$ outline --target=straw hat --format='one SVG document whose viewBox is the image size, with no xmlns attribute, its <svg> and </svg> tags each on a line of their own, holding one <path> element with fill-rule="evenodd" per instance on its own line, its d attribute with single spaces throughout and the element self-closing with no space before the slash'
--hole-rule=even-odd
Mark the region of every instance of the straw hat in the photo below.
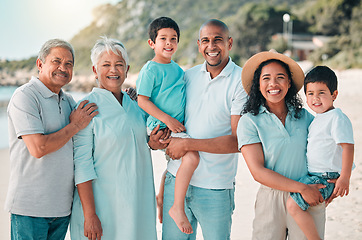
<svg viewBox="0 0 362 240">
<path fill-rule="evenodd" d="M 274 50 L 269 50 L 271 51 L 266 51 L 258 53 L 252 56 L 244 65 L 242 71 L 242 84 L 246 92 L 249 94 L 252 84 L 254 73 L 261 63 L 271 59 L 276 59 L 281 61 L 285 63 L 289 66 L 294 84 L 299 92 L 304 83 L 304 73 L 300 66 L 292 59 L 283 54 L 278 53 Z"/>
</svg>

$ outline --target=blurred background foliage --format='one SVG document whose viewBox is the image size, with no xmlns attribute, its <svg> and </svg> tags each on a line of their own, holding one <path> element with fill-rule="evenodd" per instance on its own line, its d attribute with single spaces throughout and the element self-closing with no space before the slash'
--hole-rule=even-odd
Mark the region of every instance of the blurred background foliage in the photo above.
<svg viewBox="0 0 362 240">
<path fill-rule="evenodd" d="M 211 18 L 217 18 L 227 23 L 234 41 L 232 50 L 230 54 L 235 62 L 242 66 L 245 61 L 255 53 L 273 48 L 280 52 L 287 50 L 288 44 L 284 37 L 274 37 L 283 33 L 283 15 L 288 12 L 293 22 L 293 34 L 317 35 L 329 37 L 329 41 L 321 47 L 308 54 L 307 59 L 316 64 L 325 64 L 337 69 L 362 68 L 362 5 L 360 0 L 251 0 L 210 0 L 206 1 L 184 0 L 124 0 L 114 5 L 107 4 L 94 9 L 94 20 L 70 40 L 76 51 L 75 70 L 77 74 L 91 74 L 90 50 L 100 36 L 107 36 L 121 40 L 125 45 L 129 54 L 131 65 L 130 71 L 136 73 L 149 60 L 153 57 L 153 52 L 147 43 L 148 36 L 147 29 L 150 22 L 160 16 L 168 16 L 172 18 L 179 24 L 181 32 L 180 41 L 174 60 L 181 65 L 188 67 L 203 61 L 202 55 L 198 54 L 197 41 L 199 28 L 205 21 Z M 0 70 L 5 70 L 9 72 L 34 67 L 36 57 L 19 61 L 6 61 L 0 62 Z"/>
</svg>

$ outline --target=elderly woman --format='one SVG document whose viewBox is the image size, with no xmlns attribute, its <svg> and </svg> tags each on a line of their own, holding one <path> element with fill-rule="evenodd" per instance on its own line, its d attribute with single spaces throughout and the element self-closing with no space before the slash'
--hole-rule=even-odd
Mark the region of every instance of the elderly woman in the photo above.
<svg viewBox="0 0 362 240">
<path fill-rule="evenodd" d="M 248 94 L 249 98 L 243 110 L 244 115 L 240 118 L 237 130 L 238 144 L 250 171 L 255 180 L 262 183 L 256 198 L 255 209 L 255 218 L 253 224 L 253 239 L 274 240 L 294 239 L 305 239 L 304 235 L 286 209 L 286 203 L 290 192 L 299 192 L 310 205 L 315 207 L 309 209 L 316 222 L 320 235 L 323 235 L 325 218 L 324 209 L 324 204 L 316 205 L 324 200 L 317 188 L 322 186 L 307 185 L 296 181 L 307 173 L 306 151 L 308 127 L 314 117 L 302 108 L 302 103 L 297 93 L 303 85 L 304 73 L 296 62 L 282 54 L 271 52 L 262 52 L 255 55 L 248 60 L 242 70 L 242 82 L 245 90 Z"/>
<path fill-rule="evenodd" d="M 93 66 L 93 71 L 99 87 L 94 89 L 85 99 L 98 105 L 99 113 L 84 130 L 80 131 L 74 138 L 75 183 L 77 187 L 75 191 L 71 219 L 71 239 L 106 239 L 111 240 L 156 239 L 156 209 L 153 173 L 150 151 L 147 145 L 147 137 L 145 121 L 145 116 L 135 101 L 131 100 L 128 95 L 121 91 L 121 87 L 127 75 L 129 68 L 127 52 L 121 42 L 113 39 L 103 38 L 96 43 L 91 52 L 91 58 Z"/>
</svg>

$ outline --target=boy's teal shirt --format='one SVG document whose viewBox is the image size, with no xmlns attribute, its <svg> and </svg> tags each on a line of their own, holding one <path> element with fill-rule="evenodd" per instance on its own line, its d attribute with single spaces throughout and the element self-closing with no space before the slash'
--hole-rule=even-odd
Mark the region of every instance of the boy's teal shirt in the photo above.
<svg viewBox="0 0 362 240">
<path fill-rule="evenodd" d="M 143 67 L 140 72 L 136 84 L 138 96 L 139 95 L 147 96 L 151 102 L 155 104 L 159 109 L 182 123 L 184 122 L 185 96 L 185 90 L 184 71 L 180 68 L 178 64 L 171 60 L 170 64 L 163 64 L 152 61 L 148 61 Z M 147 119 L 147 125 L 151 130 L 160 124 L 161 129 L 167 127 L 163 122 L 150 115 Z"/>
</svg>

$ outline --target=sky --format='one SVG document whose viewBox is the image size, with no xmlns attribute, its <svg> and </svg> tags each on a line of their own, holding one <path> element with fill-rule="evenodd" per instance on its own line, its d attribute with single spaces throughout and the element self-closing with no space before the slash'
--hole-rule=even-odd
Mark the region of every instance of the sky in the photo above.
<svg viewBox="0 0 362 240">
<path fill-rule="evenodd" d="M 52 38 L 60 38 L 68 41 L 82 29 L 90 24 L 93 19 L 92 10 L 100 5 L 107 3 L 114 4 L 122 0 L 0 0 L 0 59 L 17 60 L 24 59 L 37 55 L 43 43 Z"/>
</svg>

